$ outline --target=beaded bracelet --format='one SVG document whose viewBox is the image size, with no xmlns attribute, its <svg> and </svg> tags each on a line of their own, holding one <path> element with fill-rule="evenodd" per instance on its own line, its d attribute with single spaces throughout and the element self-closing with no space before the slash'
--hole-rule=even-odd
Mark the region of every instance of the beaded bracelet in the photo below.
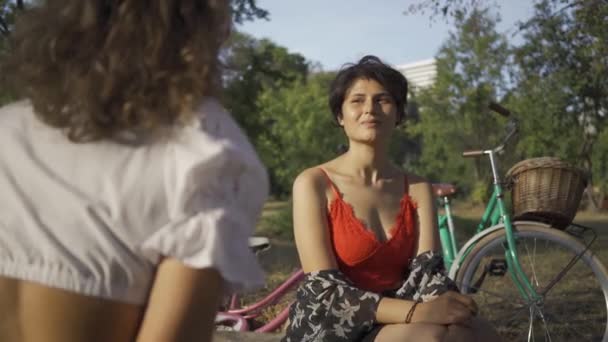
<svg viewBox="0 0 608 342">
<path fill-rule="evenodd" d="M 411 321 L 414 311 L 416 307 L 420 302 L 418 301 L 416 301 L 409 310 L 406 316 L 405 323 L 407 324 L 411 323 Z"/>
</svg>

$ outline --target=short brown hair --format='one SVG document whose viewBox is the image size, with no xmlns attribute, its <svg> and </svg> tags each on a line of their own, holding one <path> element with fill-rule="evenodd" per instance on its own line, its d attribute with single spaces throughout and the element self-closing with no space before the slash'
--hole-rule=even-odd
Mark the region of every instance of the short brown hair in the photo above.
<svg viewBox="0 0 608 342">
<path fill-rule="evenodd" d="M 384 63 L 378 57 L 371 55 L 367 55 L 362 58 L 355 64 L 345 64 L 338 73 L 330 86 L 329 106 L 337 123 L 342 116 L 342 106 L 347 92 L 354 83 L 360 79 L 368 79 L 375 80 L 385 88 L 393 98 L 396 104 L 397 110 L 397 123 L 400 123 L 405 117 L 405 110 L 407 102 L 408 83 L 404 75 L 395 69 Z"/>
<path fill-rule="evenodd" d="M 22 95 L 30 99 L 39 118 L 49 125 L 63 129 L 71 140 L 78 142 L 112 138 L 121 133 L 128 132 L 156 135 L 169 132 L 174 126 L 189 121 L 192 116 L 192 109 L 206 96 L 214 96 L 219 86 L 218 65 L 218 52 L 231 24 L 227 0 L 45 0 L 42 5 L 32 7 L 17 18 L 10 54 L 3 68 Z"/>
</svg>

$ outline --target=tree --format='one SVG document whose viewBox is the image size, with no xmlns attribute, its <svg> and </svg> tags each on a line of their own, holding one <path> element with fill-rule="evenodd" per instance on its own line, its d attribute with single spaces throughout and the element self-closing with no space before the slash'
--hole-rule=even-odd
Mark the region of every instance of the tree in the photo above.
<svg viewBox="0 0 608 342">
<path fill-rule="evenodd" d="M 24 1 L 22 0 L 15 1 L 11 0 L 0 0 L 0 63 L 8 51 L 9 44 L 8 39 L 13 26 L 16 13 L 24 8 Z M 8 102 L 14 99 L 14 94 L 9 89 L 6 78 L 0 74 L 0 105 Z"/>
<path fill-rule="evenodd" d="M 10 34 L 14 22 L 14 18 L 17 12 L 24 9 L 25 5 L 23 0 L 0 0 L 0 39 L 4 40 Z"/>
<path fill-rule="evenodd" d="M 520 110 L 536 114 L 528 116 L 529 122 L 529 133 L 536 133 L 535 137 L 527 138 L 534 143 L 524 145 L 526 155 L 541 154 L 556 155 L 574 162 L 590 170 L 594 176 L 592 180 L 601 190 L 601 197 L 608 191 L 608 170 L 605 156 L 608 152 L 605 133 L 608 113 L 608 31 L 605 21 L 608 16 L 608 2 L 601 0 L 590 0 L 568 1 L 567 6 L 552 0 L 543 0 L 536 3 L 534 16 L 523 26 L 525 42 L 516 52 L 516 60 L 519 67 L 517 92 L 514 97 L 514 106 L 519 106 Z M 590 197 L 592 205 L 596 204 L 594 198 Z M 588 194 L 593 194 L 591 183 Z"/>
<path fill-rule="evenodd" d="M 420 13 L 424 14 L 429 10 L 431 19 L 433 19 L 439 16 L 444 18 L 459 17 L 463 17 L 468 15 L 469 11 L 483 6 L 485 1 L 483 0 L 425 0 L 410 4 L 404 12 L 405 15 Z"/>
<path fill-rule="evenodd" d="M 418 169 L 435 181 L 448 181 L 457 183 L 470 189 L 475 183 L 485 188 L 489 174 L 486 160 L 466 161 L 461 157 L 461 151 L 491 147 L 496 143 L 498 134 L 502 133 L 496 117 L 488 113 L 487 104 L 507 89 L 505 77 L 508 54 L 508 47 L 505 37 L 496 32 L 496 18 L 492 17 L 488 9 L 474 9 L 468 16 L 456 15 L 455 31 L 451 32 L 448 40 L 444 43 L 436 57 L 437 69 L 436 83 L 430 88 L 421 91 L 416 97 L 420 107 L 420 123 L 409 129 L 412 133 L 420 135 L 422 139 L 422 155 L 417 165 Z M 474 179 L 462 178 L 465 174 L 471 174 Z"/>
<path fill-rule="evenodd" d="M 221 55 L 225 67 L 223 79 L 224 83 L 224 103 L 254 142 L 257 136 L 266 128 L 266 124 L 258 114 L 260 110 L 257 104 L 258 95 L 266 89 L 274 89 L 285 86 L 299 78 L 305 78 L 309 69 L 309 64 L 301 54 L 291 53 L 285 48 L 277 45 L 266 39 L 259 40 L 243 33 L 234 32 Z"/>
<path fill-rule="evenodd" d="M 286 184 L 292 180 L 286 181 L 284 167 L 274 159 L 275 151 L 270 149 L 269 141 L 277 142 L 272 131 L 275 127 L 276 113 L 272 116 L 265 106 L 273 103 L 268 97 L 282 96 L 282 89 L 292 89 L 297 82 L 301 88 L 306 87 L 310 64 L 304 57 L 296 53 L 290 53 L 286 48 L 279 46 L 267 39 L 259 40 L 243 33 L 234 32 L 221 55 L 225 68 L 223 75 L 224 88 L 223 95 L 223 102 L 253 142 L 268 167 L 272 185 L 272 194 L 279 196 L 289 193 L 290 188 Z M 294 133 L 294 128 L 287 127 L 289 134 Z M 280 147 L 272 145 L 274 149 Z M 283 113 L 284 108 L 278 112 Z"/>
<path fill-rule="evenodd" d="M 274 194 L 286 194 L 290 193 L 292 183 L 299 172 L 306 168 L 323 162 L 336 156 L 338 146 L 347 143 L 341 128 L 334 122 L 328 104 L 328 94 L 329 84 L 335 75 L 331 73 L 319 73 L 310 76 L 307 81 L 301 78 L 287 86 L 276 89 L 266 88 L 260 95 L 257 103 L 260 109 L 260 117 L 268 123 L 269 129 L 262 132 L 258 140 L 258 150 L 264 163 L 272 170 L 272 188 Z"/>
<path fill-rule="evenodd" d="M 518 23 L 518 33 L 523 36 L 524 43 L 513 51 L 515 69 L 511 72 L 512 87 L 506 90 L 503 100 L 521 116 L 522 132 L 516 155 L 521 159 L 544 155 L 556 156 L 573 161 L 591 171 L 593 175 L 592 182 L 600 191 L 600 200 L 608 191 L 608 140 L 606 130 L 608 110 L 608 27 L 605 22 L 608 17 L 608 2 L 604 0 L 534 0 L 535 10 L 531 17 Z M 481 0 L 424 0 L 410 6 L 406 13 L 430 11 L 432 18 L 456 19 L 480 6 L 492 2 Z M 590 183 L 588 194 L 594 194 L 593 187 Z M 591 203 L 595 205 L 596 200 L 591 196 Z"/>
<path fill-rule="evenodd" d="M 231 0 L 231 5 L 233 16 L 233 22 L 240 24 L 246 21 L 252 21 L 258 19 L 264 19 L 268 20 L 269 16 L 269 12 L 267 10 L 257 7 L 256 0 Z"/>
</svg>

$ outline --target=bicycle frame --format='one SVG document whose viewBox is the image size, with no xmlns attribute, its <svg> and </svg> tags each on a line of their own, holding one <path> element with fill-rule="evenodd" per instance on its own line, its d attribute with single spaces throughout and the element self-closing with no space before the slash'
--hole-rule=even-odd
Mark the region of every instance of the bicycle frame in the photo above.
<svg viewBox="0 0 608 342">
<path fill-rule="evenodd" d="M 286 280 L 263 299 L 244 308 L 240 308 L 238 304 L 238 295 L 233 294 L 230 299 L 230 304 L 227 310 L 219 312 L 216 316 L 216 325 L 226 322 L 231 323 L 235 330 L 240 331 L 251 331 L 250 320 L 255 318 L 260 315 L 261 310 L 273 305 L 284 296 L 287 292 L 298 284 L 304 277 L 304 272 L 299 268 Z M 262 326 L 254 330 L 256 332 L 272 332 L 280 329 L 282 325 L 288 318 L 290 304 L 286 307 L 270 321 Z"/>
<path fill-rule="evenodd" d="M 484 212 L 475 232 L 480 233 L 496 225 L 503 225 L 506 233 L 505 258 L 508 268 L 508 272 L 525 301 L 533 301 L 537 300 L 541 297 L 534 289 L 529 279 L 523 271 L 515 248 L 516 240 L 513 231 L 512 219 L 506 208 L 504 201 L 504 193 L 498 173 L 495 156 L 498 151 L 495 149 L 491 150 L 479 151 L 476 155 L 488 155 L 491 165 L 494 179 L 493 186 L 493 192 L 485 208 Z M 445 260 L 446 269 L 451 269 L 454 263 L 460 264 L 475 243 L 465 246 L 466 250 L 459 250 L 455 240 L 454 226 L 450 206 L 449 198 L 443 197 L 441 201 L 445 211 L 445 215 L 438 215 L 438 219 L 440 238 Z M 454 259 L 459 255 L 459 260 Z"/>
<path fill-rule="evenodd" d="M 455 260 L 459 251 L 459 247 L 455 239 L 455 232 L 451 209 L 450 201 L 449 197 L 445 196 L 439 201 L 444 210 L 445 214 L 438 214 L 438 222 L 440 237 L 446 269 L 450 269 Z M 476 234 L 500 223 L 501 215 L 497 204 L 498 200 L 498 193 L 495 188 L 485 208 L 484 212 L 475 232 Z M 461 255 L 460 259 L 463 259 L 469 253 L 465 253 Z M 469 246 L 469 251 L 473 246 Z"/>
</svg>

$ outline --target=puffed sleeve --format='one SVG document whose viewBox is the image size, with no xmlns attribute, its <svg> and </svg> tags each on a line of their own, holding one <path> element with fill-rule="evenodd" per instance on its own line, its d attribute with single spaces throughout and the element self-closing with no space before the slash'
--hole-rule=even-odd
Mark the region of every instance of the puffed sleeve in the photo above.
<svg viewBox="0 0 608 342">
<path fill-rule="evenodd" d="M 142 248 L 150 257 L 161 256 L 173 257 L 194 268 L 214 267 L 220 272 L 233 292 L 263 285 L 263 273 L 248 245 L 248 238 L 252 234 L 268 192 L 268 181 L 266 171 L 246 137 L 227 112 L 215 100 L 207 100 L 200 110 L 200 118 L 194 126 L 187 128 L 177 136 L 167 148 L 165 171 L 165 186 L 167 197 L 169 222 L 158 230 L 143 242 Z"/>
</svg>

